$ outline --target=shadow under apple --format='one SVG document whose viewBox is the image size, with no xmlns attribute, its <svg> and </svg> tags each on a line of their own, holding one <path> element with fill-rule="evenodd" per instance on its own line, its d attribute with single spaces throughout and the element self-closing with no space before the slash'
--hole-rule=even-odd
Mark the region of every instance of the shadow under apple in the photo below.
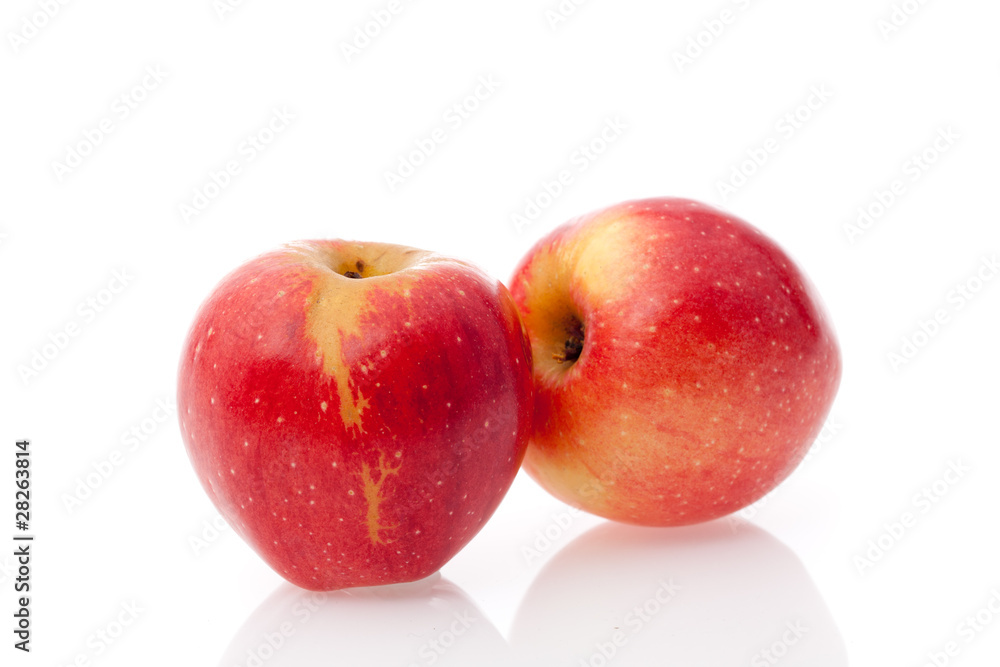
<svg viewBox="0 0 1000 667">
<path fill-rule="evenodd" d="M 436 574 L 417 582 L 376 587 L 350 589 L 325 593 L 305 590 L 288 583 L 282 584 L 252 613 L 234 637 L 220 662 L 220 667 L 312 667 L 340 665 L 386 667 L 470 665 L 508 666 L 513 664 L 511 650 L 502 636 L 462 589 Z"/>
<path fill-rule="evenodd" d="M 566 546 L 540 571 L 520 605 L 509 638 L 521 664 L 582 667 L 672 665 L 718 667 L 722 665 L 840 667 L 848 665 L 845 646 L 826 604 L 797 555 L 771 535 L 750 523 L 719 520 L 706 524 L 677 528 L 644 528 L 609 522 L 595 527 Z"/>
</svg>

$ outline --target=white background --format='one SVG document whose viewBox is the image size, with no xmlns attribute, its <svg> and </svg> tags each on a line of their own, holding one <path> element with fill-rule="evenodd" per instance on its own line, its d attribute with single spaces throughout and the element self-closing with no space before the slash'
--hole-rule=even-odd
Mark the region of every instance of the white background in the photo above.
<svg viewBox="0 0 1000 667">
<path fill-rule="evenodd" d="M 0 277 L 3 287 L 2 440 L 1 607 L 2 664 L 233 665 L 482 664 L 520 650 L 545 664 L 844 665 L 937 664 L 995 665 L 1000 653 L 1000 459 L 997 430 L 1000 283 L 988 267 L 1000 248 L 995 202 L 1000 109 L 1000 5 L 983 0 L 907 3 L 891 32 L 892 1 L 590 1 L 555 23 L 556 2 L 403 1 L 387 26 L 349 59 L 344 50 L 385 2 L 242 2 L 224 12 L 210 0 L 158 3 L 99 0 L 62 3 L 6 0 L 0 17 Z M 431 583 L 329 596 L 311 608 L 230 531 L 211 527 L 218 517 L 189 466 L 174 417 L 156 423 L 158 401 L 172 401 L 180 346 L 197 307 L 224 273 L 258 253 L 295 238 L 340 237 L 414 245 L 471 260 L 504 281 L 529 245 L 568 218 L 630 198 L 680 195 L 722 206 L 776 238 L 818 286 L 836 326 L 846 363 L 843 381 L 818 452 L 764 502 L 736 518 L 689 530 L 622 528 L 566 509 L 522 474 L 487 527 Z M 13 645 L 13 442 L 31 438 L 33 479 L 32 654 L 23 655 Z M 394 190 L 384 177 L 439 127 L 447 138 Z M 181 213 L 231 159 L 241 170 L 195 216 Z M 295 118 L 251 159 L 242 144 L 268 126 L 277 108 Z M 65 501 L 118 450 L 120 465 L 71 510 Z M 481 76 L 498 84 L 459 125 L 448 110 L 475 93 Z M 595 140 L 593 160 L 580 155 L 609 121 L 623 128 L 609 145 Z M 538 194 L 564 168 L 573 180 L 553 199 Z M 519 230 L 513 219 L 531 200 L 541 206 Z M 609 661 L 603 655 L 617 626 L 626 638 Z M 67 171 L 58 167 L 73 149 L 88 154 Z M 43 350 L 50 356 L 35 376 L 23 372 Z M 91 151 L 85 143 L 103 123 L 111 129 Z M 147 432 L 133 449 L 122 438 L 133 427 Z M 877 214 L 851 235 L 860 207 Z M 88 313 L 87 299 L 105 299 L 101 312 Z M 919 344 L 901 364 L 905 338 Z M 666 603 L 661 583 L 681 586 Z"/>
</svg>

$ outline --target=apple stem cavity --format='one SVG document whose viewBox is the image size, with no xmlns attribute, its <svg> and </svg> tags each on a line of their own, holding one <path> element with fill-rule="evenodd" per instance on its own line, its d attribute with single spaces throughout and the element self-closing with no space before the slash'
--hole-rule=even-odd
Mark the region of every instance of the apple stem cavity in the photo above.
<svg viewBox="0 0 1000 667">
<path fill-rule="evenodd" d="M 553 358 L 556 362 L 561 364 L 566 362 L 573 363 L 578 359 L 583 349 L 584 335 L 583 325 L 578 319 L 573 318 L 566 328 L 567 339 L 564 341 L 563 348 L 557 351 L 553 354 Z"/>
</svg>

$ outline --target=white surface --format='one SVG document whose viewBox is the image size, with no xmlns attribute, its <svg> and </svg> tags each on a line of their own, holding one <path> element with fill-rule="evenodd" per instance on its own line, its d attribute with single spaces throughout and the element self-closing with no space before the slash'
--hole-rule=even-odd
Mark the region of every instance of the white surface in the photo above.
<svg viewBox="0 0 1000 667">
<path fill-rule="evenodd" d="M 403 1 L 391 23 L 349 64 L 340 47 L 386 2 L 243 2 L 220 19 L 211 0 L 153 4 L 106 0 L 65 4 L 16 52 L 9 38 L 41 9 L 33 0 L 8 0 L 0 11 L 0 128 L 0 311 L 4 312 L 0 478 L 12 490 L 14 439 L 30 437 L 33 451 L 33 653 L 12 649 L 12 546 L 0 549 L 4 664 L 176 665 L 247 665 L 282 605 L 303 601 L 230 531 L 211 528 L 216 515 L 188 464 L 173 417 L 157 424 L 157 401 L 173 399 L 179 346 L 198 304 L 228 269 L 284 241 L 308 237 L 342 237 L 410 244 L 470 259 L 504 280 L 531 243 L 569 217 L 636 196 L 681 195 L 721 205 L 766 231 L 792 254 L 819 288 L 837 326 L 845 360 L 844 380 L 820 451 L 761 506 L 695 532 L 613 530 L 591 516 L 572 514 L 522 475 L 485 530 L 424 589 L 338 596 L 263 664 L 431 664 L 422 642 L 443 640 L 452 613 L 472 612 L 478 620 L 436 663 L 475 664 L 467 655 L 555 654 L 546 664 L 601 664 L 600 648 L 617 626 L 632 634 L 609 664 L 766 664 L 758 652 L 774 645 L 784 664 L 854 665 L 921 665 L 956 642 L 937 664 L 994 665 L 1000 655 L 1000 455 L 997 430 L 1000 280 L 986 281 L 970 301 L 955 296 L 1000 249 L 995 199 L 1000 141 L 1000 49 L 996 37 L 1000 6 L 988 1 L 896 3 L 916 12 L 887 39 L 877 23 L 893 14 L 893 2 L 685 1 L 592 0 L 552 29 L 544 13 L 559 2 Z M 446 140 L 401 186 L 390 192 L 383 174 L 440 127 Z M 203 212 L 186 222 L 178 209 L 232 159 L 241 170 Z M 510 218 L 565 169 L 573 182 L 519 233 Z M 81 329 L 36 378 L 24 383 L 17 370 L 72 321 Z M 113 131 L 61 182 L 51 165 L 104 121 Z M 695 61 L 680 72 L 673 56 L 726 8 L 731 21 Z M 888 211 L 851 243 L 844 227 L 899 178 L 902 187 Z M 912 360 L 895 370 L 887 357 L 939 310 L 947 319 Z M 62 501 L 116 449 L 122 464 L 73 512 Z M 767 162 L 724 202 L 716 184 L 762 148 Z M 255 157 L 242 143 L 268 125 L 276 108 L 295 116 Z M 498 86 L 460 125 L 450 107 L 475 91 L 482 76 Z M 93 317 L 79 304 L 102 295 L 117 270 L 132 277 Z M 925 172 L 907 163 L 950 128 L 953 137 Z M 611 146 L 593 161 L 574 153 L 610 123 Z M 0 506 L 2 544 L 14 533 L 12 491 Z M 108 647 L 95 633 L 131 616 L 138 616 Z M 662 576 L 689 584 L 657 607 Z M 149 89 L 125 118 L 121 97 L 145 81 Z M 869 568 L 856 563 L 880 538 L 889 551 Z M 784 116 L 811 100 L 815 108 L 795 131 Z M 636 625 L 628 610 L 646 603 L 661 612 Z M 914 519 L 897 540 L 887 533 L 908 511 Z M 133 426 L 150 431 L 140 443 L 122 439 Z M 798 621 L 809 629 L 799 637 L 786 628 Z"/>
</svg>

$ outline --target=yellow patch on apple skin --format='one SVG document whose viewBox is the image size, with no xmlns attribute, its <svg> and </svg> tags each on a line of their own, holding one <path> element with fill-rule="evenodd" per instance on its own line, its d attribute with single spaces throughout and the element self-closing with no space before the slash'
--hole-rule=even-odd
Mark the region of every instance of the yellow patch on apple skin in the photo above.
<svg viewBox="0 0 1000 667">
<path fill-rule="evenodd" d="M 524 296 L 521 314 L 531 339 L 536 379 L 553 387 L 569 381 L 573 364 L 563 360 L 567 342 L 573 338 L 574 331 L 582 328 L 585 340 L 588 314 L 607 305 L 608 301 L 634 299 L 634 289 L 627 284 L 635 273 L 634 263 L 637 250 L 644 247 L 643 228 L 627 220 L 627 211 L 608 210 L 594 220 L 582 219 L 585 231 L 573 226 L 546 247 L 539 249 L 526 271 L 519 276 L 519 288 Z M 587 355 L 585 342 L 578 356 Z"/>
<path fill-rule="evenodd" d="M 601 220 L 585 234 L 576 234 L 575 240 L 578 247 L 573 278 L 574 285 L 584 299 L 595 305 L 631 296 L 632 289 L 623 286 L 635 272 L 633 264 L 636 253 L 645 246 L 638 234 L 633 234 L 639 226 L 634 222 L 628 223 L 609 213 L 606 220 Z"/>
<path fill-rule="evenodd" d="M 384 455 L 380 453 L 376 477 L 372 473 L 372 469 L 367 463 L 362 462 L 361 478 L 363 495 L 367 503 L 365 517 L 369 537 L 373 544 L 385 545 L 392 541 L 383 538 L 381 532 L 394 529 L 398 524 L 387 526 L 382 524 L 381 505 L 386 498 L 382 488 L 389 476 L 397 475 L 402 463 L 397 460 L 395 465 L 386 465 Z"/>
<path fill-rule="evenodd" d="M 558 382 L 572 365 L 560 362 L 556 358 L 565 350 L 564 345 L 567 338 L 567 330 L 572 328 L 574 322 L 582 322 L 585 316 L 575 305 L 570 289 L 571 275 L 565 268 L 573 265 L 561 256 L 565 251 L 561 246 L 540 251 L 531 264 L 529 273 L 522 274 L 520 287 L 525 297 L 521 314 L 522 323 L 530 334 L 535 373 L 545 381 Z"/>
<path fill-rule="evenodd" d="M 370 402 L 360 391 L 352 389 L 350 368 L 342 357 L 342 340 L 345 335 L 359 335 L 359 319 L 366 306 L 366 289 L 346 289 L 332 283 L 340 280 L 335 276 L 320 278 L 319 285 L 314 290 L 307 316 L 307 335 L 317 343 L 322 359 L 324 372 L 333 378 L 339 399 L 339 412 L 344 428 L 356 436 L 364 432 L 362 421 L 364 411 L 370 407 Z M 337 322 L 341 326 L 331 326 L 331 322 Z"/>
<path fill-rule="evenodd" d="M 350 366 L 343 357 L 342 346 L 346 337 L 363 337 L 361 322 L 363 315 L 371 309 L 373 292 L 380 289 L 408 293 L 413 281 L 400 271 L 419 265 L 430 264 L 442 258 L 432 253 L 403 246 L 377 243 L 368 244 L 332 241 L 291 244 L 285 247 L 301 261 L 314 269 L 314 286 L 307 302 L 307 334 L 317 345 L 324 372 L 333 378 L 339 399 L 339 414 L 345 429 L 355 436 L 365 433 L 363 421 L 365 412 L 370 406 L 370 400 L 357 387 L 351 376 Z M 345 276 L 349 271 L 362 278 Z"/>
<path fill-rule="evenodd" d="M 594 430 L 583 427 L 567 437 L 565 433 L 549 438 L 536 436 L 526 454 L 523 465 L 526 472 L 557 498 L 572 506 L 582 508 L 589 512 L 605 516 L 611 511 L 617 496 L 618 486 L 627 477 L 633 462 L 628 461 L 624 448 L 609 447 L 590 452 L 584 449 L 579 449 L 572 443 L 579 442 L 581 433 L 594 434 Z M 614 442 L 621 446 L 621 438 L 613 438 Z"/>
</svg>

